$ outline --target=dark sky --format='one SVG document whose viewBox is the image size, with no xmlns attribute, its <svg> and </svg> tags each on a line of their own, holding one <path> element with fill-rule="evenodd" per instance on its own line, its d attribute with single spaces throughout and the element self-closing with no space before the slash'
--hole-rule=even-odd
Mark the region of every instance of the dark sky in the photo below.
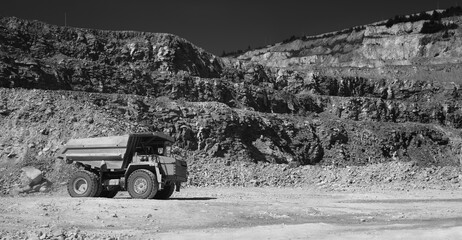
<svg viewBox="0 0 462 240">
<path fill-rule="evenodd" d="M 224 51 L 231 51 L 239 49 L 245 49 L 249 46 L 257 47 L 278 42 L 291 36 L 312 35 L 343 29 L 358 25 L 366 24 L 400 15 L 432 10 L 438 8 L 443 9 L 453 6 L 458 6 L 462 0 L 308 0 L 134 0 L 130 1 L 112 0 L 3 0 L 0 6 L 0 15 L 38 20 L 57 25 L 65 25 L 65 12 L 68 26 L 112 30 L 131 30 L 151 32 L 165 32 L 178 35 L 211 52 L 219 55 Z"/>
</svg>

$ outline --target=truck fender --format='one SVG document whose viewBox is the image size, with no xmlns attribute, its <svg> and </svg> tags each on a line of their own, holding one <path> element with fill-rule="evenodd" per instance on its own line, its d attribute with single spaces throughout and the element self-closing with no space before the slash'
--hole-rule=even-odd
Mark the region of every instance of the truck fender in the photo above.
<svg viewBox="0 0 462 240">
<path fill-rule="evenodd" d="M 155 172 L 157 179 L 157 180 L 159 184 L 159 188 L 161 191 L 164 187 L 164 185 L 162 183 L 162 176 L 160 172 L 159 165 L 157 162 L 155 165 Z"/>
</svg>

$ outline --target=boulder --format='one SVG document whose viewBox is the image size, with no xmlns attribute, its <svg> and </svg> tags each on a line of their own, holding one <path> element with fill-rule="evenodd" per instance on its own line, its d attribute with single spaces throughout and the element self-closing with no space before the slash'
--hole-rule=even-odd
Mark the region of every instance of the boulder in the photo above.
<svg viewBox="0 0 462 240">
<path fill-rule="evenodd" d="M 21 169 L 21 184 L 24 186 L 29 186 L 31 187 L 36 185 L 42 182 L 43 177 L 42 173 L 43 172 L 38 169 L 34 167 L 30 166 L 26 166 Z"/>
</svg>

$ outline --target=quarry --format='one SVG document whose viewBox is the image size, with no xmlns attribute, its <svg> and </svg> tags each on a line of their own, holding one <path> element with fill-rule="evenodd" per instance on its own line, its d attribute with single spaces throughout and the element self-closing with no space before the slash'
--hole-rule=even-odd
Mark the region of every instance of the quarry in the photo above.
<svg viewBox="0 0 462 240">
<path fill-rule="evenodd" d="M 207 238 L 224 239 L 291 238 L 368 239 L 371 235 L 381 239 L 407 238 L 412 239 L 461 239 L 462 159 L 462 61 L 462 11 L 459 7 L 411 15 L 315 36 L 294 37 L 286 41 L 227 56 L 216 56 L 180 37 L 172 34 L 73 28 L 10 17 L 0 17 L 0 239 L 200 239 Z M 157 131 L 173 138 L 172 157 L 186 161 L 188 168 L 188 179 L 181 183 L 182 192 L 176 193 L 168 200 L 130 199 L 126 193 L 119 193 L 113 198 L 70 198 L 65 191 L 67 182 L 77 167 L 58 158 L 59 150 L 71 139 L 106 137 Z"/>
</svg>

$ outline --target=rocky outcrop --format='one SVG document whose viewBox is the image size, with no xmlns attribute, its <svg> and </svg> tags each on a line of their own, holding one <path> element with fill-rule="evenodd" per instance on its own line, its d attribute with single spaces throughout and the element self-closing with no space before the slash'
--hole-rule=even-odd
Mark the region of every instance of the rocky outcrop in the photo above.
<svg viewBox="0 0 462 240">
<path fill-rule="evenodd" d="M 422 21 L 412 22 L 407 22 L 399 24 L 394 24 L 390 27 L 389 27 L 385 25 L 369 25 L 365 27 L 364 32 L 364 36 L 367 37 L 372 38 L 383 35 L 401 35 L 416 34 L 420 33 L 422 29 L 425 22 L 428 22 L 424 20 L 420 20 Z"/>
<path fill-rule="evenodd" d="M 148 84 L 155 85 L 159 75 L 164 75 L 181 71 L 185 71 L 194 76 L 207 77 L 219 76 L 221 65 L 216 57 L 195 46 L 186 40 L 170 34 L 134 32 L 125 31 L 121 32 L 103 31 L 84 29 L 59 27 L 35 21 L 31 22 L 15 18 L 0 18 L 0 87 L 15 87 L 77 90 L 101 92 L 116 92 L 120 89 L 126 93 L 144 93 L 141 86 L 132 87 L 142 82 Z"/>
</svg>

